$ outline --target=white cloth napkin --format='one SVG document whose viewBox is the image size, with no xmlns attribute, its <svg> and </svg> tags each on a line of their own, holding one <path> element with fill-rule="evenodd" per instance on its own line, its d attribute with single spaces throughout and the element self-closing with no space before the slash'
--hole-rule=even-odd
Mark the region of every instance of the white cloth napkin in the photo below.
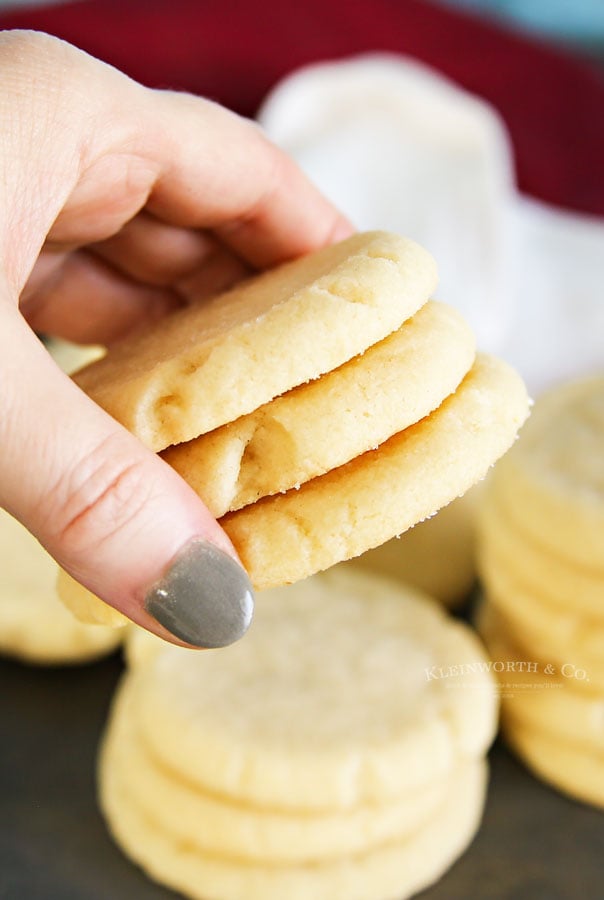
<svg viewBox="0 0 604 900">
<path fill-rule="evenodd" d="M 516 308 L 513 326 L 501 351 L 507 360 L 516 365 L 535 395 L 555 383 L 594 373 L 604 374 L 604 219 L 572 213 L 519 195 L 511 211 L 510 230 L 513 240 L 513 292 Z"/>
<path fill-rule="evenodd" d="M 511 145 L 501 119 L 487 103 L 463 90 L 424 65 L 403 56 L 376 54 L 306 67 L 290 75 L 271 92 L 260 111 L 259 121 L 271 138 L 297 159 L 305 171 L 360 229 L 383 228 L 415 238 L 432 252 L 439 266 L 440 282 L 436 297 L 458 307 L 475 330 L 480 348 L 503 354 L 520 369 L 533 393 L 560 379 L 604 367 L 604 300 L 601 286 L 604 274 L 604 221 L 567 213 L 521 197 L 514 186 Z"/>
</svg>

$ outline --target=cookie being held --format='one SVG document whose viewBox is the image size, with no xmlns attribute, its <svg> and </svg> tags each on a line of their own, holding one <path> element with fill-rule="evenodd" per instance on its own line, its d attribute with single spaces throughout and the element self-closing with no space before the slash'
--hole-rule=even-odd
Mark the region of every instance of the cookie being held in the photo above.
<svg viewBox="0 0 604 900">
<path fill-rule="evenodd" d="M 431 300 L 391 335 L 333 371 L 283 394 L 251 413 L 194 440 L 165 450 L 162 457 L 197 491 L 216 518 L 250 504 L 260 498 L 292 489 L 345 463 L 378 445 L 433 412 L 447 396 L 454 392 L 474 361 L 475 343 L 471 329 L 454 309 Z"/>
<path fill-rule="evenodd" d="M 398 433 L 376 448 L 286 494 L 265 498 L 219 520 L 235 546 L 255 586 L 260 589 L 291 583 L 358 555 L 403 532 L 458 497 L 486 475 L 491 465 L 511 446 L 528 413 L 529 402 L 523 382 L 513 369 L 494 357 L 478 353 L 474 365 L 457 390 L 428 417 Z"/>
<path fill-rule="evenodd" d="M 225 293 L 177 311 L 143 332 L 119 342 L 100 360 L 77 373 L 74 380 L 86 393 L 154 451 L 195 438 L 250 412 L 289 389 L 330 371 L 397 329 L 428 300 L 436 284 L 436 268 L 431 256 L 414 242 L 385 232 L 358 233 L 342 242 L 260 274 Z"/>
<path fill-rule="evenodd" d="M 161 329 L 122 346 L 79 375 L 77 381 L 153 448 L 181 441 L 163 453 L 206 502 L 230 538 L 256 589 L 292 583 L 379 545 L 412 527 L 467 491 L 509 447 L 528 412 L 528 397 L 519 376 L 501 361 L 474 353 L 473 336 L 459 315 L 442 304 L 426 301 L 435 282 L 434 262 L 420 247 L 398 236 L 378 232 L 361 235 L 264 274 L 194 311 L 177 312 Z M 99 621 L 92 598 L 70 593 L 70 606 Z"/>
</svg>

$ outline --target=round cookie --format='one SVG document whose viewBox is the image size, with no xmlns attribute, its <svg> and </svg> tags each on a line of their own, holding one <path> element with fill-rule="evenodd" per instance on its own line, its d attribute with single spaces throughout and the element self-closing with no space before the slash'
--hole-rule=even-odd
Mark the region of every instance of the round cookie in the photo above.
<svg viewBox="0 0 604 900">
<path fill-rule="evenodd" d="M 134 676 L 130 675 L 122 682 L 103 744 L 104 766 L 112 768 L 123 783 L 127 783 L 132 802 L 150 819 L 159 823 L 175 839 L 194 846 L 203 852 L 234 859 L 281 864 L 312 862 L 360 852 L 393 839 L 398 840 L 416 830 L 435 813 L 443 801 L 449 787 L 448 781 L 436 781 L 396 802 L 359 807 L 341 812 L 297 815 L 231 802 L 222 797 L 200 790 L 174 772 L 170 772 L 146 751 L 137 733 L 136 710 L 130 683 Z"/>
<path fill-rule="evenodd" d="M 384 844 L 366 852 L 314 864 L 281 866 L 229 860 L 203 853 L 191 845 L 176 839 L 139 809 L 129 792 L 128 783 L 121 780 L 113 767 L 102 763 L 100 793 L 101 805 L 115 840 L 132 859 L 142 866 L 149 876 L 196 900 L 307 900 L 386 900 L 393 897 L 402 900 L 435 882 L 467 847 L 476 832 L 481 817 L 485 790 L 486 764 L 483 760 L 468 763 L 450 783 L 450 790 L 435 817 L 424 824 L 414 835 Z"/>
<path fill-rule="evenodd" d="M 443 508 L 436 515 L 417 524 L 400 536 L 364 553 L 354 560 L 342 565 L 355 565 L 399 579 L 437 599 L 449 607 L 454 607 L 468 597 L 476 576 L 475 543 L 475 519 L 482 487 L 481 482 Z"/>
<path fill-rule="evenodd" d="M 379 545 L 431 515 L 484 477 L 490 466 L 510 447 L 529 410 L 525 386 L 515 371 L 496 358 L 481 354 L 454 394 L 446 399 L 429 417 L 395 435 L 376 449 L 283 495 L 265 498 L 219 520 L 236 548 L 256 588 L 261 589 L 299 580 Z"/>
<path fill-rule="evenodd" d="M 500 570 L 513 572 L 516 579 L 530 591 L 557 608 L 570 609 L 601 620 L 604 616 L 604 578 L 594 571 L 570 562 L 563 557 L 555 555 L 518 531 L 504 513 L 489 491 L 480 509 L 478 554 L 481 567 L 486 571 Z"/>
<path fill-rule="evenodd" d="M 525 670 L 502 674 L 501 680 L 506 682 L 502 705 L 507 717 L 512 717 L 515 723 L 550 736 L 552 741 L 561 740 L 593 752 L 604 752 L 604 693 L 590 694 L 580 690 L 582 683 L 573 676 L 577 668 L 574 663 L 563 663 L 561 667 L 538 662 L 536 671 Z M 487 606 L 481 618 L 481 631 L 493 659 L 500 661 L 527 661 L 527 652 L 517 645 L 514 635 L 508 632 L 506 618 Z"/>
<path fill-rule="evenodd" d="M 493 489 L 498 501 L 520 533 L 525 533 L 568 565 L 574 564 L 604 573 L 604 399 L 604 377 L 600 376 L 570 383 L 552 390 L 538 399 L 522 437 L 507 456 L 493 479 Z"/>
<path fill-rule="evenodd" d="M 562 792 L 590 804 L 604 808 L 604 753 L 601 749 L 596 751 L 565 742 L 535 728 L 530 728 L 524 723 L 515 722 L 504 717 L 504 730 L 507 741 L 531 770 L 538 776 Z"/>
<path fill-rule="evenodd" d="M 553 648 L 525 627 L 517 627 L 517 624 L 505 610 L 493 604 L 491 597 L 488 597 L 484 605 L 489 614 L 497 617 L 503 631 L 514 644 L 517 650 L 523 653 L 525 659 L 538 665 L 544 672 L 549 665 L 555 671 L 561 672 L 563 668 L 568 675 L 573 690 L 596 697 L 604 695 L 604 679 L 601 660 L 589 660 L 569 647 L 567 652 L 558 654 Z"/>
<path fill-rule="evenodd" d="M 497 702 L 489 672 L 449 670 L 450 666 L 484 661 L 484 650 L 474 634 L 464 625 L 448 618 L 438 604 L 388 579 L 339 569 L 289 587 L 258 595 L 255 618 L 245 640 L 218 652 L 198 652 L 167 646 L 147 660 L 134 687 L 141 743 L 168 769 L 201 788 L 247 803 L 289 811 L 345 810 L 364 804 L 388 803 L 447 775 L 461 758 L 481 756 L 489 744 L 496 728 Z"/>
<path fill-rule="evenodd" d="M 436 285 L 436 267 L 429 254 L 412 241 L 382 231 L 355 235 L 342 242 L 260 274 L 221 295 L 180 309 L 149 329 L 114 345 L 104 358 L 76 374 L 75 380 L 93 399 L 152 449 L 158 451 L 172 444 L 187 441 L 250 412 L 292 387 L 330 371 L 397 329 L 425 303 Z"/>
<path fill-rule="evenodd" d="M 505 619 L 510 636 L 522 640 L 524 645 L 539 648 L 539 654 L 559 666 L 570 664 L 586 669 L 589 680 L 578 686 L 591 690 L 604 690 L 604 635 L 601 623 L 577 614 L 573 608 L 565 609 L 548 603 L 517 581 L 508 571 L 498 565 L 491 565 L 485 557 L 482 566 L 483 579 L 488 588 L 487 592 L 489 604 Z"/>
<path fill-rule="evenodd" d="M 527 587 L 513 570 L 501 564 L 497 555 L 484 553 L 481 569 L 490 602 L 509 619 L 519 624 L 519 631 L 525 629 L 548 646 L 577 650 L 589 656 L 604 658 L 604 634 L 601 621 L 582 614 L 571 603 L 566 607 L 552 603 L 541 593 Z"/>
<path fill-rule="evenodd" d="M 455 390 L 474 362 L 474 336 L 457 311 L 440 303 L 429 302 L 395 332 L 345 364 L 315 380 L 299 386 L 241 418 L 196 439 L 167 449 L 162 455 L 199 494 L 216 518 L 266 496 L 286 491 L 349 461 L 423 418 Z"/>
<path fill-rule="evenodd" d="M 4 510 L 0 510 L 0 543 L 3 552 L 2 575 L 0 582 L 0 652 L 30 663 L 59 665 L 83 662 L 94 659 L 111 651 L 120 643 L 120 636 L 113 631 L 104 628 L 84 625 L 76 621 L 57 599 L 54 590 L 57 564 L 31 534 Z"/>
</svg>

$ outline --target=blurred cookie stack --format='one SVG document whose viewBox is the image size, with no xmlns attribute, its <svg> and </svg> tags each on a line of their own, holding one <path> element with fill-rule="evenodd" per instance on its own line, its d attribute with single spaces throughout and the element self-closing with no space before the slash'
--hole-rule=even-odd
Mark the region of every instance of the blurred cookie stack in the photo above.
<svg viewBox="0 0 604 900">
<path fill-rule="evenodd" d="M 493 658 L 510 664 L 502 667 L 504 728 L 508 741 L 535 772 L 565 792 L 604 807 L 604 377 L 595 377 L 558 387 L 538 400 L 519 440 L 493 472 L 486 489 L 479 524 L 479 563 L 487 601 L 481 612 L 481 627 Z"/>
<path fill-rule="evenodd" d="M 497 695 L 480 642 L 466 625 L 449 618 L 437 603 L 388 579 L 340 568 L 288 587 L 259 594 L 255 619 L 245 640 L 225 649 L 200 653 L 170 646 L 139 632 L 129 669 L 119 689 L 104 742 L 100 770 L 100 800 L 111 830 L 121 847 L 153 877 L 190 897 L 214 900 L 377 900 L 407 897 L 438 879 L 471 842 L 480 821 L 486 786 L 486 752 L 496 730 Z"/>
</svg>

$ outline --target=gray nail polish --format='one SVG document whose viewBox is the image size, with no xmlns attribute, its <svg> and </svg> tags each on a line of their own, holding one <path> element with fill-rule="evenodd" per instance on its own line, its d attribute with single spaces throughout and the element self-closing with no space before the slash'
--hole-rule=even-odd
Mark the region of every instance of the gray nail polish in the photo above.
<svg viewBox="0 0 604 900">
<path fill-rule="evenodd" d="M 253 589 L 245 570 L 227 554 L 212 544 L 203 540 L 193 540 L 176 557 L 161 579 L 152 586 L 145 598 L 144 608 L 175 637 L 195 646 L 209 648 L 223 647 L 234 642 L 243 636 L 252 620 L 254 601 Z"/>
</svg>

